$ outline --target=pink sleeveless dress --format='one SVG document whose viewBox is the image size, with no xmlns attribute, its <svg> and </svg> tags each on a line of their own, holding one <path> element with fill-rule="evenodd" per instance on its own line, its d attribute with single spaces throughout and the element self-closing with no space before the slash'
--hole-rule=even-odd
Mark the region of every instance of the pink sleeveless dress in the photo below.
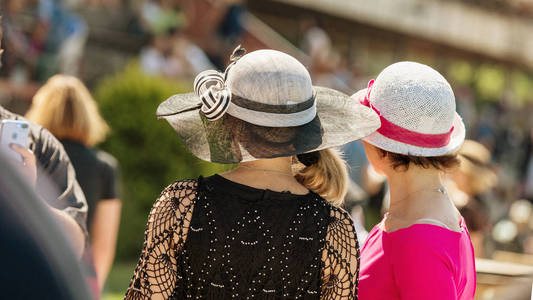
<svg viewBox="0 0 533 300">
<path fill-rule="evenodd" d="M 461 219 L 461 232 L 452 231 L 442 227 L 430 224 L 417 224 L 389 233 L 381 229 L 381 224 L 376 225 L 370 233 L 361 251 L 359 289 L 358 294 L 360 300 L 390 300 L 394 299 L 411 300 L 470 300 L 474 298 L 476 283 L 475 261 L 473 248 L 465 222 Z"/>
</svg>

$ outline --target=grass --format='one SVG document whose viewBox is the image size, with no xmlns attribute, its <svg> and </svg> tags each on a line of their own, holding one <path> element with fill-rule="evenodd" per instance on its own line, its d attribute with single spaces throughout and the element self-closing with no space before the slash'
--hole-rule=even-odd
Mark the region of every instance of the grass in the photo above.
<svg viewBox="0 0 533 300">
<path fill-rule="evenodd" d="M 102 296 L 101 300 L 122 300 L 124 296 L 125 295 L 120 294 L 116 294 L 104 293 Z"/>
<path fill-rule="evenodd" d="M 104 291 L 102 295 L 102 300 L 122 300 L 124 296 L 129 283 L 134 271 L 136 262 L 116 262 L 113 266 L 108 277 Z"/>
</svg>

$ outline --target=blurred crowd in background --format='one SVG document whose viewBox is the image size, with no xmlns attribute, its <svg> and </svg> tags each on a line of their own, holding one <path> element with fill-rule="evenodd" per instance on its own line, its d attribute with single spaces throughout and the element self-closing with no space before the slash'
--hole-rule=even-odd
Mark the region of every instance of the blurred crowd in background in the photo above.
<svg viewBox="0 0 533 300">
<path fill-rule="evenodd" d="M 230 0 L 2 0 L 2 17 L 4 54 L 0 71 L 0 104 L 23 114 L 30 105 L 33 95 L 53 75 L 59 73 L 76 76 L 86 82 L 92 91 L 102 86 L 108 77 L 121 72 L 131 61 L 142 74 L 175 83 L 176 88 L 189 87 L 195 75 L 204 70 L 214 68 L 223 70 L 230 52 L 239 44 L 250 50 L 267 47 L 286 47 L 281 51 L 290 51 L 307 65 L 315 84 L 334 88 L 350 94 L 361 88 L 387 64 L 387 59 L 371 64 L 354 59 L 365 55 L 347 55 L 342 40 L 336 39 L 328 26 L 322 26 L 322 15 L 307 11 L 292 21 L 299 28 L 291 28 L 288 33 L 272 34 L 264 23 L 257 23 L 251 13 L 254 1 Z M 448 174 L 448 188 L 467 222 L 479 257 L 505 259 L 511 253 L 533 254 L 533 118 L 533 76 L 531 71 L 495 63 L 472 63 L 462 59 L 434 66 L 450 81 L 455 92 L 459 112 L 467 125 L 467 142 L 460 155 L 463 166 L 453 174 Z M 353 183 L 350 188 L 348 208 L 362 224 L 360 238 L 364 236 L 364 227 L 371 228 L 387 209 L 386 183 L 368 167 L 361 144 L 356 142 L 344 147 Z M 533 13 L 531 1 L 509 1 L 508 9 L 521 14 Z M 121 161 L 120 147 L 104 143 L 103 147 L 117 157 L 124 170 L 129 164 Z M 499 8 L 503 1 L 469 1 L 465 2 Z M 157 194 L 154 193 L 140 208 L 143 219 Z M 119 250 L 118 260 L 135 259 L 134 252 Z M 428 57 L 395 57 L 396 60 L 418 59 L 428 64 Z M 99 55 L 94 52 L 113 46 L 115 52 Z M 113 127 L 114 121 L 108 120 L 112 132 L 129 132 L 135 128 L 125 131 Z M 131 200 L 126 191 L 123 201 L 126 207 Z M 144 111 L 154 123 L 154 111 Z M 158 162 L 153 162 L 156 166 L 146 172 L 156 173 Z M 115 63 L 101 57 L 116 57 Z M 119 241 L 128 235 L 121 230 Z M 125 179 L 124 190 L 131 188 Z"/>
<path fill-rule="evenodd" d="M 239 20 L 244 10 L 243 1 L 215 1 L 207 5 L 217 8 L 215 19 L 223 19 L 216 26 L 215 31 L 208 49 L 203 50 L 195 44 L 188 31 L 196 31 L 189 24 L 194 15 L 200 13 L 198 5 L 192 5 L 192 1 L 172 0 L 164 0 L 158 1 L 150 0 L 132 1 L 128 6 L 119 0 L 108 1 L 92 0 L 4 0 L 2 10 L 5 39 L 4 43 L 6 51 L 1 77 L 8 78 L 13 85 L 20 85 L 44 81 L 52 75 L 58 73 L 73 75 L 81 75 L 84 62 L 83 55 L 90 29 L 85 18 L 91 18 L 93 14 L 117 15 L 121 18 L 127 18 L 123 33 L 141 38 L 143 46 L 140 53 L 141 64 L 144 71 L 151 74 L 188 78 L 202 70 L 213 66 L 222 67 L 225 63 L 221 56 L 237 42 L 243 30 Z M 132 14 L 121 14 L 125 10 Z"/>
</svg>

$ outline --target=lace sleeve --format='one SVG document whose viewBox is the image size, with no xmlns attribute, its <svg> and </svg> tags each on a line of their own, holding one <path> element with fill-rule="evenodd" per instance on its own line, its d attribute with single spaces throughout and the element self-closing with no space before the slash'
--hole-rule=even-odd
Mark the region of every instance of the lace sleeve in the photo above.
<svg viewBox="0 0 533 300">
<path fill-rule="evenodd" d="M 345 299 L 357 299 L 357 290 L 359 267 L 359 247 L 352 219 L 346 212 L 340 209 L 334 208 L 331 211 L 331 221 L 328 227 L 324 249 L 322 255 L 322 295 L 321 300 Z"/>
<path fill-rule="evenodd" d="M 192 180 L 179 181 L 169 186 L 163 191 L 153 207 L 149 215 L 143 248 L 140 258 L 125 296 L 124 300 L 157 299 L 168 299 L 172 297 L 175 289 L 177 277 L 176 256 L 182 248 L 185 242 L 196 196 L 197 181 Z"/>
</svg>

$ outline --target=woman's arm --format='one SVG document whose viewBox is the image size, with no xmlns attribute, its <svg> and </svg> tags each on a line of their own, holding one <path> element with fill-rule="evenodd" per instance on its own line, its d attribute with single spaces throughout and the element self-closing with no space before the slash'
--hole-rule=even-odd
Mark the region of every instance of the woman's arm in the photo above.
<svg viewBox="0 0 533 300">
<path fill-rule="evenodd" d="M 114 260 L 118 231 L 120 222 L 120 218 L 122 203 L 120 199 L 106 199 L 98 202 L 95 209 L 93 220 L 90 231 L 91 233 L 91 244 L 93 252 L 95 269 L 97 274 L 98 282 L 100 289 L 103 289 L 108 274 L 112 266 Z"/>
<path fill-rule="evenodd" d="M 60 226 L 65 232 L 70 242 L 77 257 L 81 257 L 84 251 L 85 239 L 85 234 L 83 230 L 73 218 L 65 212 L 48 205 L 52 214 Z M 13 143 L 10 147 L 16 152 L 20 154 L 23 159 L 23 163 L 16 163 L 23 174 L 29 181 L 31 185 L 35 186 L 37 178 L 37 173 L 36 158 L 32 151 Z"/>
<path fill-rule="evenodd" d="M 357 288 L 359 268 L 359 247 L 353 222 L 347 212 L 336 208 L 331 210 L 331 222 L 328 228 L 325 245 L 322 256 L 323 269 L 322 270 L 322 295 L 321 300 L 345 299 L 350 300 L 357 299 Z"/>
<path fill-rule="evenodd" d="M 37 161 L 37 174 L 36 189 L 38 194 L 53 208 L 54 215 L 62 225 L 78 256 L 81 257 L 85 248 L 87 235 L 86 227 L 87 203 L 83 192 L 76 179 L 76 173 L 68 156 L 61 143 L 47 130 L 30 122 L 30 144 L 29 148 L 33 151 Z"/>
<path fill-rule="evenodd" d="M 177 275 L 177 257 L 185 243 L 196 197 L 196 181 L 191 180 L 176 182 L 165 189 L 153 206 L 149 216 L 143 249 L 137 266 L 124 299 L 128 300 L 149 299 L 169 299 L 173 294 L 176 287 L 179 283 Z"/>
</svg>

